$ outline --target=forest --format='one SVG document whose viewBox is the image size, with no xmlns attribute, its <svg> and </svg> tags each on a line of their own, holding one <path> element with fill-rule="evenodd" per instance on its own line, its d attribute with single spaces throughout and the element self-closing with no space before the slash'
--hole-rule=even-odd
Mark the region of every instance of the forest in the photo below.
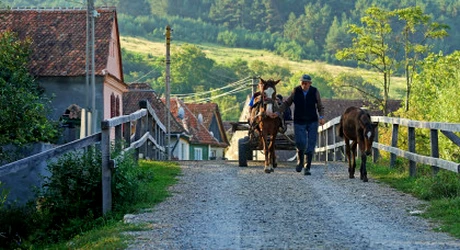
<svg viewBox="0 0 460 250">
<path fill-rule="evenodd" d="M 324 98 L 346 98 L 351 99 L 364 98 L 376 102 L 385 112 L 385 103 L 390 98 L 405 99 L 405 113 L 417 109 L 417 97 L 426 100 L 427 96 L 416 96 L 419 87 L 426 85 L 426 78 L 420 78 L 447 60 L 455 61 L 458 56 L 460 32 L 456 25 L 459 21 L 460 2 L 456 0 L 355 0 L 351 1 L 327 0 L 285 0 L 281 1 L 267 0 L 204 0 L 200 1 L 180 0 L 142 0 L 134 1 L 106 0 L 95 0 L 95 7 L 115 6 L 117 10 L 120 35 L 128 37 L 140 37 L 153 41 L 164 41 L 164 30 L 167 24 L 173 28 L 172 40 L 176 45 L 171 49 L 171 93 L 191 101 L 212 101 L 218 103 L 225 120 L 237 120 L 246 96 L 250 93 L 248 89 L 224 90 L 232 86 L 239 87 L 238 83 L 249 84 L 252 77 L 257 76 L 280 79 L 287 84 L 280 90 L 287 94 L 290 88 L 296 85 L 300 73 L 274 61 L 246 61 L 237 58 L 229 62 L 220 62 L 209 58 L 199 45 L 210 44 L 233 48 L 246 48 L 267 51 L 293 61 L 324 62 L 328 64 L 367 69 L 381 76 L 377 79 L 368 79 L 359 74 L 348 73 L 316 72 L 312 74 Z M 164 56 L 155 56 L 148 53 L 136 53 L 123 49 L 123 63 L 126 82 L 142 81 L 149 83 L 159 94 L 164 93 L 165 73 Z M 55 0 L 1 0 L 1 8 L 16 7 L 69 7 L 86 8 L 86 2 Z M 428 84 L 432 86 L 447 81 L 447 87 L 458 83 L 458 69 L 453 64 L 447 66 L 455 71 L 448 73 L 457 80 L 440 76 L 432 77 L 437 80 Z M 392 77 L 402 77 L 405 81 L 405 90 L 397 95 L 390 96 Z"/>
</svg>

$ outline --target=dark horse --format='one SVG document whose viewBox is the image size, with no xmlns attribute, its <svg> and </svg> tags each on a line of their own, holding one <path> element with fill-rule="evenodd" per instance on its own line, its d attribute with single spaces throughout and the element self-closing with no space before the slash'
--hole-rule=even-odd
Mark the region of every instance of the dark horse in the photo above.
<svg viewBox="0 0 460 250">
<path fill-rule="evenodd" d="M 273 79 L 265 80 L 260 77 L 259 90 L 260 95 L 258 97 L 256 110 L 253 114 L 253 122 L 255 125 L 255 129 L 259 130 L 259 138 L 263 148 L 265 159 L 264 172 L 267 173 L 273 172 L 277 165 L 275 151 L 275 140 L 281 124 L 281 121 L 279 117 L 273 118 L 269 116 L 278 110 L 278 105 L 276 99 L 276 86 L 281 80 L 274 81 Z"/>
<path fill-rule="evenodd" d="M 348 167 L 349 178 L 354 178 L 356 163 L 355 159 L 357 155 L 357 144 L 359 147 L 361 154 L 360 179 L 367 183 L 368 179 L 367 177 L 366 162 L 367 156 L 371 154 L 373 140 L 374 140 L 376 124 L 371 122 L 371 118 L 368 112 L 356 107 L 348 107 L 341 117 L 338 129 L 339 129 L 339 136 L 345 139 L 346 152 L 349 168 Z M 350 147 L 350 140 L 353 141 Z"/>
</svg>

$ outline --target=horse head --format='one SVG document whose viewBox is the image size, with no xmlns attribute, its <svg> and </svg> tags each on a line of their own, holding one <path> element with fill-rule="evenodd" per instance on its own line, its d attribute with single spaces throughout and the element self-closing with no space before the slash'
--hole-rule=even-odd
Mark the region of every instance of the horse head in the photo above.
<svg viewBox="0 0 460 250">
<path fill-rule="evenodd" d="M 280 81 L 281 80 L 276 80 L 276 81 L 272 79 L 266 80 L 260 78 L 259 87 L 260 92 L 262 95 L 262 102 L 264 107 L 264 111 L 268 113 L 269 114 L 274 112 L 274 104 L 276 101 L 276 86 Z"/>
<path fill-rule="evenodd" d="M 374 140 L 375 134 L 375 128 L 378 124 L 372 123 L 369 113 L 365 112 L 365 113 L 361 114 L 359 118 L 359 123 L 362 129 L 363 133 L 362 135 L 364 140 L 364 151 L 366 155 L 370 155 L 372 151 L 372 145 Z"/>
<path fill-rule="evenodd" d="M 264 99 L 265 100 L 271 101 L 276 100 L 276 86 L 280 81 L 281 80 L 276 80 L 276 81 L 272 79 L 266 80 L 260 78 L 260 85 L 259 83 L 260 89 L 260 93 L 263 93 Z"/>
</svg>

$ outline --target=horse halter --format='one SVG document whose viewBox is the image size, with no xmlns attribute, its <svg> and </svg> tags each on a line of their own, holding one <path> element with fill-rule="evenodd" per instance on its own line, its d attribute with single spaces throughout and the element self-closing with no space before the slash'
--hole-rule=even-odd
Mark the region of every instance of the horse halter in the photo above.
<svg viewBox="0 0 460 250">
<path fill-rule="evenodd" d="M 261 77 L 260 79 L 261 106 L 266 110 L 268 114 L 273 113 L 274 113 L 274 107 L 276 100 L 276 85 L 280 80 L 274 81 L 276 80 L 271 79 L 267 80 L 263 80 Z"/>
</svg>

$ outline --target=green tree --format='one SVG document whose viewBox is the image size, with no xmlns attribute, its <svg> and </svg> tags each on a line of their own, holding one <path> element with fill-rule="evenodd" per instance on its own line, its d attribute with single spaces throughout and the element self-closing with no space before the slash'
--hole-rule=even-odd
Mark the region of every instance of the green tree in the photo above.
<svg viewBox="0 0 460 250">
<path fill-rule="evenodd" d="M 336 52 L 351 45 L 350 41 L 351 41 L 352 37 L 348 32 L 348 26 L 349 22 L 345 14 L 343 14 L 340 22 L 336 16 L 334 19 L 330 27 L 325 40 L 324 53 L 324 58 L 328 61 L 335 62 L 336 60 L 335 56 Z"/>
<path fill-rule="evenodd" d="M 427 43 L 428 39 L 433 39 L 446 37 L 448 34 L 446 30 L 449 26 L 433 22 L 431 22 L 431 17 L 423 12 L 421 8 L 417 6 L 395 10 L 396 15 L 404 24 L 404 26 L 401 33 L 400 40 L 404 49 L 404 56 L 403 61 L 406 80 L 406 87 L 405 110 L 409 111 L 409 102 L 413 77 L 416 71 L 417 61 L 422 60 L 431 47 Z"/>
<path fill-rule="evenodd" d="M 191 93 L 200 88 L 205 89 L 209 89 L 213 81 L 210 81 L 209 74 L 215 63 L 212 59 L 207 58 L 205 53 L 201 49 L 194 45 L 189 44 L 185 44 L 179 47 L 173 47 L 171 55 L 171 72 L 170 89 L 172 94 L 185 93 Z M 165 82 L 165 74 L 159 79 L 159 82 Z"/>
<path fill-rule="evenodd" d="M 116 6 L 118 11 L 122 13 L 134 16 L 144 15 L 148 15 L 151 13 L 150 4 L 146 1 L 148 0 L 139 0 L 135 1 L 119 1 Z"/>
<path fill-rule="evenodd" d="M 332 85 L 335 95 L 333 96 L 337 98 L 348 99 L 365 99 L 371 101 L 377 100 L 377 99 L 381 98 L 379 94 L 380 90 L 376 87 L 370 83 L 365 80 L 361 75 L 345 73 L 341 73 L 333 79 Z"/>
<path fill-rule="evenodd" d="M 217 23 L 221 23 L 231 29 L 238 27 L 242 27 L 241 22 L 242 13 L 241 8 L 242 5 L 241 0 L 217 0 L 210 6 L 209 17 L 210 19 Z"/>
<path fill-rule="evenodd" d="M 384 115 L 388 114 L 387 106 L 389 94 L 391 79 L 392 74 L 395 68 L 395 64 L 396 60 L 394 58 L 395 50 L 389 45 L 392 41 L 392 29 L 390 25 L 391 13 L 387 11 L 376 7 L 372 7 L 366 10 L 366 15 L 361 20 L 363 26 L 354 25 L 350 25 L 349 32 L 356 35 L 352 41 L 352 46 L 348 48 L 345 48 L 337 52 L 336 57 L 340 60 L 355 60 L 360 64 L 371 68 L 382 74 L 383 81 L 382 84 L 383 91 L 382 98 L 376 100 L 380 105 Z"/>
<path fill-rule="evenodd" d="M 441 53 L 435 54 L 429 54 L 422 62 L 419 73 L 415 74 L 413 82 L 412 94 L 410 96 L 410 103 L 411 109 L 406 112 L 400 111 L 398 115 L 412 120 L 433 121 L 440 121 L 452 123 L 460 123 L 460 102 L 458 102 L 458 91 L 460 79 L 460 51 L 455 52 L 446 56 Z M 460 151 L 459 147 L 443 136 L 439 138 L 440 158 L 455 161 L 460 157 Z M 420 138 L 430 138 L 430 130 L 425 131 L 420 131 L 424 136 Z M 430 145 L 429 140 L 423 143 L 419 145 Z M 429 153 L 429 147 L 422 152 Z"/>
<path fill-rule="evenodd" d="M 239 58 L 232 61 L 226 66 L 232 71 L 235 72 L 237 80 L 238 79 L 242 79 L 248 77 L 254 76 L 255 74 L 249 67 L 248 62 Z"/>
<path fill-rule="evenodd" d="M 28 64 L 30 52 L 30 40 L 20 40 L 16 34 L 8 31 L 0 34 L 0 138 L 0 145 L 13 144 L 20 146 L 27 143 L 34 142 L 49 142 L 55 140 L 59 134 L 54 123 L 50 122 L 47 117 L 51 110 L 49 104 L 49 100 L 42 95 L 43 91 L 28 72 Z"/>
</svg>

